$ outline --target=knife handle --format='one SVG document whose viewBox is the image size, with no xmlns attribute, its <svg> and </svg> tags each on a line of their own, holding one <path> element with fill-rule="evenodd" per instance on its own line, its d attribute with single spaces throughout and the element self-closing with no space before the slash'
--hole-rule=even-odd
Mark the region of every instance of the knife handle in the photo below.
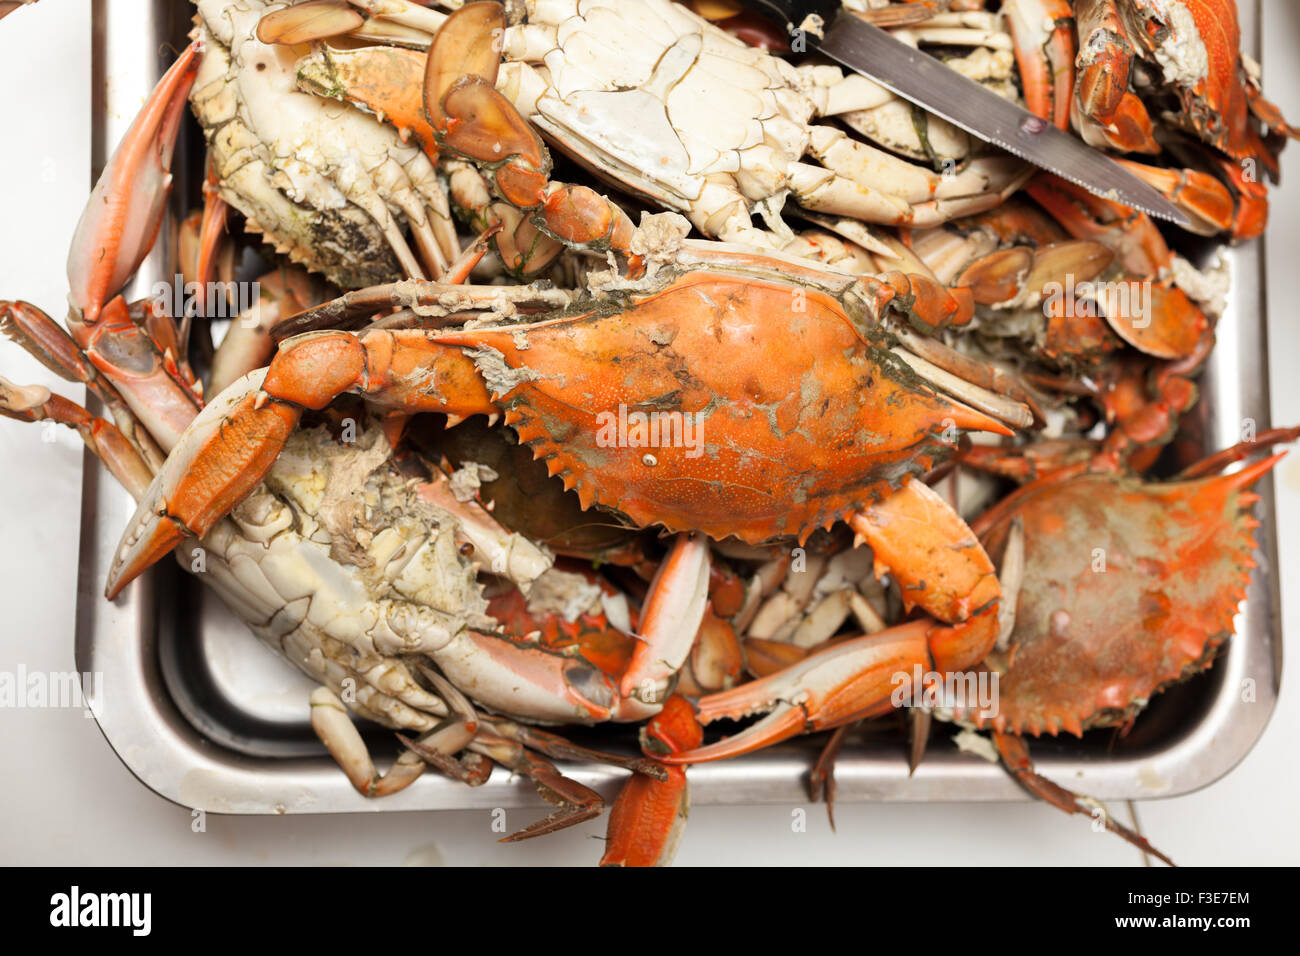
<svg viewBox="0 0 1300 956">
<path fill-rule="evenodd" d="M 816 15 L 821 18 L 823 28 L 829 27 L 841 6 L 840 0 L 752 0 L 752 6 L 774 19 L 778 20 L 792 32 L 798 29 L 809 15 Z"/>
</svg>

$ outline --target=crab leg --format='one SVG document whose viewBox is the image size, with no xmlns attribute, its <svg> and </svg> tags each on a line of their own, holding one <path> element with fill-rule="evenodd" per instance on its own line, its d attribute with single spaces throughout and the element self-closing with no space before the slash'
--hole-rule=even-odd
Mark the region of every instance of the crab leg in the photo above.
<svg viewBox="0 0 1300 956">
<path fill-rule="evenodd" d="M 824 794 L 828 817 L 832 832 L 836 830 L 834 814 L 834 805 L 837 787 L 834 771 L 835 764 L 847 738 L 857 725 L 855 721 L 838 726 L 827 740 L 809 774 L 807 785 L 809 797 L 813 802 L 820 802 Z"/>
<path fill-rule="evenodd" d="M 154 470 L 160 467 L 165 456 L 146 429 L 136 417 L 113 385 L 80 350 L 65 330 L 39 308 L 29 303 L 19 302 L 0 302 L 0 329 L 55 373 L 70 381 L 81 383 L 107 406 L 117 427 L 128 439 L 144 460 Z"/>
<path fill-rule="evenodd" d="M 995 604 L 962 625 L 947 627 L 922 619 L 837 644 L 802 659 L 774 673 L 737 688 L 704 697 L 699 702 L 699 721 L 706 724 L 722 717 L 736 719 L 767 710 L 769 714 L 739 734 L 714 744 L 664 759 L 670 763 L 706 762 L 750 752 L 803 733 L 828 729 L 891 711 L 895 690 L 909 686 L 914 667 L 928 672 L 944 659 L 978 662 L 993 645 L 999 629 Z"/>
<path fill-rule="evenodd" d="M 604 811 L 604 799 L 593 790 L 563 775 L 553 763 L 516 742 L 488 731 L 481 731 L 470 746 L 473 751 L 485 755 L 516 773 L 522 774 L 532 779 L 541 797 L 558 808 L 555 812 L 501 839 L 500 842 L 515 842 L 555 832 L 597 817 Z"/>
<path fill-rule="evenodd" d="M 204 204 L 200 220 L 194 270 L 194 279 L 199 289 L 199 301 L 205 308 L 209 305 L 204 298 L 209 282 L 216 273 L 222 250 L 230 248 L 222 243 L 226 230 L 229 207 L 221 197 L 215 175 L 210 164 L 203 188 Z M 184 318 L 187 323 L 192 319 L 188 313 Z M 182 349 L 181 354 L 185 354 L 186 350 Z"/>
<path fill-rule="evenodd" d="M 119 295 L 102 307 L 95 325 L 83 325 L 70 318 L 68 323 L 75 338 L 91 364 L 114 384 L 125 403 L 165 451 L 170 451 L 200 407 L 201 401 L 187 382 L 171 350 L 161 351 L 152 335 L 132 319 L 129 306 Z"/>
<path fill-rule="evenodd" d="M 1115 820 L 1111 814 L 1097 804 L 1047 779 L 1036 772 L 1030 759 L 1027 746 L 1021 737 L 994 732 L 993 738 L 1002 762 L 1022 786 L 1032 794 L 1067 813 L 1092 815 L 1099 809 L 1107 830 L 1116 834 L 1143 852 L 1154 856 L 1170 866 L 1175 865 L 1170 858 L 1150 844 L 1144 837 Z"/>
<path fill-rule="evenodd" d="M 992 563 L 967 525 L 944 499 L 921 481 L 911 479 L 889 497 L 849 517 L 849 524 L 873 549 L 878 575 L 888 570 L 900 585 L 905 607 L 918 606 L 940 620 L 958 623 L 952 628 L 936 628 L 929 638 L 934 665 L 941 671 L 960 671 L 982 660 L 997 637 L 996 610 L 1000 591 Z"/>
<path fill-rule="evenodd" d="M 733 738 L 665 760 L 686 763 L 720 759 L 763 747 L 803 732 L 831 728 L 890 709 L 893 690 L 912 673 L 913 665 L 948 673 L 973 667 L 992 649 L 999 632 L 999 586 L 991 561 L 967 525 L 940 496 L 919 480 L 910 480 L 886 499 L 849 517 L 848 524 L 872 545 L 878 574 L 888 569 L 899 582 L 906 607 L 918 606 L 951 626 L 923 619 L 834 645 L 759 680 L 700 699 L 699 720 L 706 724 L 721 717 L 736 718 L 767 709 L 769 715 Z"/>
<path fill-rule="evenodd" d="M 654 761 L 646 758 L 627 757 L 579 746 L 554 733 L 506 720 L 494 718 L 488 722 L 493 732 L 552 758 L 597 762 L 627 770 L 638 776 L 644 775 L 655 780 L 668 780 L 669 773 Z"/>
<path fill-rule="evenodd" d="M 107 420 L 93 416 L 81 406 L 40 386 L 18 386 L 0 377 L 0 414 L 22 421 L 53 421 L 75 429 L 93 453 L 100 459 L 113 475 L 137 500 L 143 496 L 153 479 L 153 471 L 118 428 Z"/>
<path fill-rule="evenodd" d="M 1287 443 L 1300 439 L 1300 427 L 1270 429 L 1260 433 L 1251 441 L 1243 442 L 1208 457 L 1186 468 L 1176 476 L 1176 480 L 1188 480 L 1219 472 L 1233 462 L 1242 460 L 1257 452 L 1274 444 Z"/>
<path fill-rule="evenodd" d="M 1192 222 L 1187 230 L 1202 235 L 1211 235 L 1232 229 L 1235 217 L 1235 203 L 1229 190 L 1213 176 L 1198 170 L 1160 168 L 1129 160 L 1117 159 L 1119 163 L 1162 193 L 1188 215 Z"/>
<path fill-rule="evenodd" d="M 490 779 L 493 765 L 490 759 L 481 754 L 467 750 L 457 757 L 425 745 L 422 738 L 410 738 L 398 732 L 397 738 L 407 749 L 407 754 L 438 770 L 447 776 L 472 787 L 481 786 Z"/>
<path fill-rule="evenodd" d="M 378 797 L 398 792 L 408 786 L 422 774 L 428 763 L 410 750 L 405 750 L 389 771 L 382 776 L 378 774 L 365 744 L 342 701 L 328 688 L 322 686 L 313 691 L 310 698 L 312 728 L 359 793 L 366 797 Z M 451 741 L 452 751 L 462 749 L 473 733 L 464 738 Z M 433 743 L 423 741 L 426 747 L 433 748 Z"/>
<path fill-rule="evenodd" d="M 641 617 L 642 640 L 637 646 L 630 665 L 621 680 L 620 693 L 623 698 L 636 698 L 646 704 L 655 705 L 660 702 L 671 678 L 682 666 L 694 645 L 707 606 L 710 558 L 707 540 L 701 535 L 681 534 L 654 576 Z"/>
<path fill-rule="evenodd" d="M 801 207 L 825 214 L 847 216 L 866 222 L 923 227 L 996 207 L 1032 174 L 1032 169 L 1012 157 L 987 158 L 971 161 L 951 175 L 942 175 L 908 162 L 882 150 L 848 137 L 843 131 L 823 126 L 812 129 L 809 151 L 825 168 L 802 163 L 793 164 L 790 184 Z"/>
<path fill-rule="evenodd" d="M 565 290 L 532 286 L 465 286 L 429 283 L 398 282 L 353 291 L 282 321 L 272 329 L 272 337 L 281 341 L 303 333 L 356 327 L 375 315 L 393 309 L 419 309 L 418 313 L 426 328 L 460 323 L 454 316 L 462 313 L 488 310 L 507 304 L 523 312 L 544 309 L 564 308 L 573 302 L 574 294 Z"/>
<path fill-rule="evenodd" d="M 1066 0 L 1009 0 L 1003 6 L 1014 44 L 1029 110 L 1061 129 L 1068 129 L 1074 80 L 1075 42 L 1072 11 Z"/>
<path fill-rule="evenodd" d="M 678 766 L 667 766 L 664 780 L 638 773 L 629 778 L 616 799 L 608 820 L 606 850 L 600 861 L 600 866 L 666 866 L 672 863 L 689 811 L 690 799 L 686 771 Z M 643 730 L 643 749 L 651 756 L 680 752 L 698 747 L 702 739 L 702 732 L 689 703 L 679 695 L 672 695 L 659 713 L 649 721 Z"/>
</svg>

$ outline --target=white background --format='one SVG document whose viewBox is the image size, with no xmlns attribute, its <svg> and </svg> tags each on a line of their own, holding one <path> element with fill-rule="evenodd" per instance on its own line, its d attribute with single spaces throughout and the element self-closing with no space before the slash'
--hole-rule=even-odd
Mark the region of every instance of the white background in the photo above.
<svg viewBox="0 0 1300 956">
<path fill-rule="evenodd" d="M 78 711 L 9 709 L 0 717 L 0 863 L 130 864 L 229 863 L 388 864 L 593 863 L 602 851 L 603 819 L 563 834 L 510 847 L 496 844 L 487 812 L 400 813 L 294 817 L 208 817 L 206 833 L 192 833 L 190 812 L 152 794 L 121 765 L 93 723 Z M 58 318 L 65 312 L 64 261 L 72 231 L 89 189 L 90 0 L 44 0 L 0 21 L 0 297 L 30 299 Z M 1109 834 L 1094 834 L 1086 821 L 1035 803 L 977 805 L 857 805 L 838 808 L 839 833 L 831 834 L 822 809 L 809 806 L 807 833 L 792 833 L 790 807 L 696 808 L 677 859 L 680 864 L 921 864 L 1140 864 L 1140 854 Z M 38 428 L 0 419 L 0 670 L 71 671 L 82 447 L 71 431 L 45 444 Z M 1300 680 L 1293 665 L 1284 674 L 1281 702 L 1262 740 L 1233 774 L 1196 795 L 1139 804 L 1140 823 L 1151 840 L 1183 864 L 1300 864 L 1300 817 L 1295 810 L 1300 781 L 1294 742 L 1300 734 Z M 1273 192 L 1272 221 L 1267 237 L 1273 423 L 1300 423 L 1300 328 L 1294 303 L 1300 298 L 1300 144 L 1284 155 L 1284 185 Z M 1300 41 L 1300 2 L 1265 0 L 1263 57 L 1267 92 L 1293 120 L 1300 121 L 1296 49 Z M 1300 572 L 1300 455 L 1292 455 L 1277 469 L 1284 629 L 1290 642 L 1300 637 L 1300 596 L 1290 586 Z M 16 382 L 49 384 L 80 398 L 14 345 L 0 344 L 0 374 Z"/>
</svg>

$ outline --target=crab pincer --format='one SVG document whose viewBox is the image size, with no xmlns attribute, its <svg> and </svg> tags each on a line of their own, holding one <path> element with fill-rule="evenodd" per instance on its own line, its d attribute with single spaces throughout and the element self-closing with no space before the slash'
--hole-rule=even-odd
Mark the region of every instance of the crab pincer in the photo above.
<svg viewBox="0 0 1300 956">
<path fill-rule="evenodd" d="M 118 294 L 151 251 L 161 226 L 172 179 L 170 168 L 176 137 L 200 63 L 199 43 L 190 43 L 166 72 L 114 152 L 94 188 L 76 228 L 66 264 L 70 288 L 69 332 L 92 365 L 115 385 L 123 400 L 165 451 L 171 448 L 200 405 L 191 381 L 180 371 L 182 356 L 160 351 L 153 338 L 132 320 L 126 302 Z"/>
<path fill-rule="evenodd" d="M 666 780 L 639 773 L 632 776 L 624 785 L 611 809 L 607 829 L 607 844 L 600 866 L 666 866 L 672 863 L 689 811 L 690 799 L 685 770 L 678 766 L 667 766 Z M 703 734 L 691 706 L 683 697 L 675 694 L 668 699 L 659 713 L 648 721 L 642 731 L 642 746 L 647 755 L 662 760 L 662 756 L 697 747 Z"/>
<path fill-rule="evenodd" d="M 739 756 L 807 732 L 829 729 L 892 710 L 891 696 L 901 685 L 906 692 L 916 665 L 926 670 L 929 662 L 928 635 L 935 626 L 932 621 L 916 620 L 873 634 L 838 642 L 776 673 L 700 699 L 696 718 L 705 725 L 720 719 L 742 719 L 758 713 L 765 715 L 745 730 L 714 743 L 678 751 L 658 758 L 667 764 L 692 764 Z"/>
<path fill-rule="evenodd" d="M 72 301 L 87 323 L 94 324 L 107 300 L 126 284 L 153 246 L 161 224 L 172 181 L 170 168 L 176 137 L 199 66 L 199 43 L 190 43 L 166 73 L 121 141 L 97 182 L 77 226 L 67 262 Z"/>
</svg>

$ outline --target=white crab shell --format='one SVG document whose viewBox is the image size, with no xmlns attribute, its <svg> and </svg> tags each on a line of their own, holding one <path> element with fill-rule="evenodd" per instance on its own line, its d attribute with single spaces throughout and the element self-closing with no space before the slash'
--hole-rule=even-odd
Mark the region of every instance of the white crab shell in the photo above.
<svg viewBox="0 0 1300 956">
<path fill-rule="evenodd" d="M 433 164 L 418 147 L 405 144 L 392 126 L 338 103 L 299 91 L 295 66 L 304 49 L 260 43 L 254 32 L 261 15 L 281 5 L 252 0 L 198 0 L 198 34 L 203 44 L 203 59 L 190 99 L 207 138 L 222 198 L 245 214 L 249 231 L 258 232 L 280 252 L 345 288 L 363 287 L 423 273 L 401 237 L 406 223 L 455 238 L 446 211 L 447 201 Z"/>
<path fill-rule="evenodd" d="M 324 427 L 294 432 L 263 483 L 204 537 L 201 577 L 267 646 L 346 700 L 353 712 L 390 727 L 418 732 L 430 729 L 448 712 L 443 701 L 415 677 L 421 663 L 437 663 L 460 675 L 492 675 L 493 667 L 466 632 L 494 630 L 477 577 L 478 567 L 461 551 L 462 521 L 419 494 L 419 483 L 402 476 L 389 462 L 389 448 L 377 428 L 361 432 L 355 442 L 338 443 Z M 507 535 L 503 544 L 510 552 L 497 566 L 525 586 L 550 567 L 551 558 L 518 535 Z M 481 679 L 469 691 L 491 708 L 528 714 L 529 702 L 518 686 L 503 689 Z M 192 567 L 194 543 L 179 548 L 181 562 Z M 486 558 L 492 546 L 478 538 L 477 558 Z"/>
</svg>

